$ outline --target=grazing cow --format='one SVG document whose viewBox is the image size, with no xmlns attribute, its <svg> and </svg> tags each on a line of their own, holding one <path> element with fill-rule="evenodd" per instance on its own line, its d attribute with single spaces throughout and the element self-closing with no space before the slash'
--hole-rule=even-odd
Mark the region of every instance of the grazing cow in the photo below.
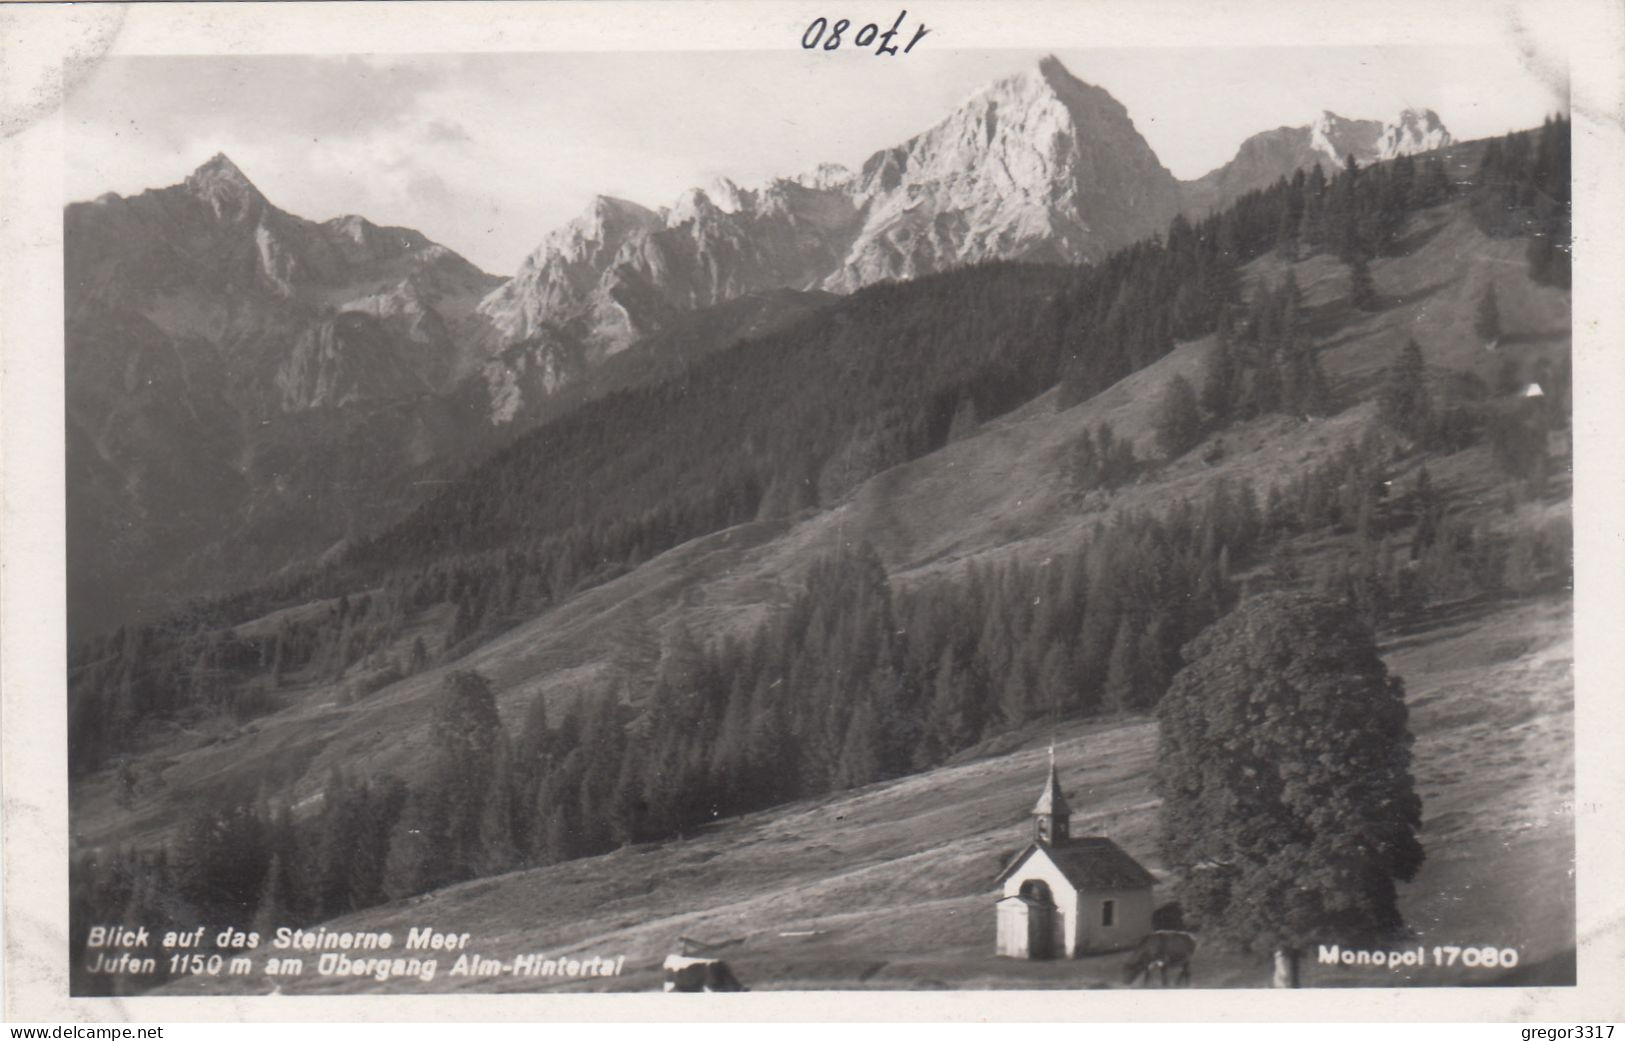
<svg viewBox="0 0 1625 1041">
<path fill-rule="evenodd" d="M 1158 971 L 1163 987 L 1168 986 L 1168 975 L 1170 967 L 1178 970 L 1176 985 L 1188 986 L 1190 982 L 1190 963 L 1197 946 L 1196 938 L 1190 933 L 1171 930 L 1160 930 L 1149 933 L 1134 950 L 1124 966 L 1124 982 L 1131 986 L 1143 979 L 1148 986 L 1154 969 Z"/>
<path fill-rule="evenodd" d="M 747 990 L 736 977 L 726 962 L 719 959 L 694 957 L 672 954 L 667 956 L 663 964 L 665 992 L 695 993 L 702 992 L 735 992 Z"/>
</svg>

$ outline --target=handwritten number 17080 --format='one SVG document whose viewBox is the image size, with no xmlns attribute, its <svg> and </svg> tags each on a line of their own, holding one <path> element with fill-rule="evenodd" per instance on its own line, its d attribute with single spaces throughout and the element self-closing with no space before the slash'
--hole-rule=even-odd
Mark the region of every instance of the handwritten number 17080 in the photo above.
<svg viewBox="0 0 1625 1041">
<path fill-rule="evenodd" d="M 801 38 L 802 49 L 812 50 L 821 47 L 826 51 L 835 51 L 841 47 L 852 22 L 844 18 L 836 20 L 832 26 L 826 18 L 818 17 L 811 22 Z M 882 32 L 877 23 L 868 23 L 859 28 L 850 38 L 851 45 L 861 48 L 877 43 L 875 55 L 896 55 L 900 50 L 893 41 L 897 37 L 907 13 L 904 9 L 897 17 L 890 29 Z M 922 23 L 916 28 L 912 38 L 900 51 L 906 55 L 930 30 Z"/>
</svg>

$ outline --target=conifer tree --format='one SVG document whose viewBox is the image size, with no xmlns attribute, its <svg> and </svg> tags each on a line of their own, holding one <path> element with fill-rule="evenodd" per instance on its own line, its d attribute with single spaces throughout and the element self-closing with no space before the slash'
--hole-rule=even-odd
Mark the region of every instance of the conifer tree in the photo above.
<svg viewBox="0 0 1625 1041">
<path fill-rule="evenodd" d="M 611 786 L 602 801 L 607 815 L 608 839 L 614 846 L 625 846 L 644 840 L 652 824 L 656 834 L 667 822 L 661 817 L 665 807 L 661 804 L 670 765 L 669 759 L 657 765 L 642 742 L 633 741 L 621 757 Z M 588 788 L 598 788 L 590 778 L 583 784 L 584 800 Z M 588 812 L 584 804 L 582 817 L 586 818 Z"/>
<path fill-rule="evenodd" d="M 1034 714 L 1035 700 L 1034 693 L 1028 679 L 1028 670 L 1018 658 L 1006 674 L 1000 692 L 1000 710 L 1003 718 L 988 720 L 989 733 L 995 733 L 1003 729 L 1015 729 L 1025 724 Z"/>
<path fill-rule="evenodd" d="M 317 849 L 317 907 L 321 917 L 334 917 L 356 909 L 351 890 L 351 867 L 362 825 L 362 794 L 336 766 L 330 773 L 323 792 L 322 813 Z"/>
<path fill-rule="evenodd" d="M 1234 406 L 1234 396 L 1237 379 L 1236 364 L 1229 341 L 1221 337 L 1215 344 L 1206 367 L 1201 395 L 1201 406 L 1221 424 L 1228 418 Z"/>
<path fill-rule="evenodd" d="M 945 646 L 935 670 L 929 730 L 942 754 L 949 754 L 969 745 L 981 731 L 981 716 L 976 710 L 970 678 L 957 662 L 952 646 Z"/>
<path fill-rule="evenodd" d="M 265 880 L 253 924 L 253 930 L 259 933 L 262 938 L 268 939 L 277 927 L 290 924 L 290 918 L 283 904 L 281 892 L 286 884 L 280 856 L 273 852 L 267 867 Z"/>
<path fill-rule="evenodd" d="M 836 786 L 843 788 L 861 786 L 882 778 L 883 774 L 878 715 L 871 700 L 867 698 L 860 701 L 851 715 L 837 769 Z"/>
<path fill-rule="evenodd" d="M 1175 375 L 1165 386 L 1158 410 L 1157 423 L 1157 434 L 1159 445 L 1170 460 L 1190 450 L 1201 438 L 1202 431 L 1201 416 L 1196 396 L 1189 383 L 1180 375 Z"/>
<path fill-rule="evenodd" d="M 1434 206 L 1446 200 L 1451 192 L 1450 183 L 1442 161 L 1437 155 L 1429 158 L 1422 175 L 1416 180 L 1412 208 L 1422 208 Z"/>
<path fill-rule="evenodd" d="M 1479 338 L 1487 342 L 1497 341 L 1501 335 L 1501 319 L 1494 281 L 1488 281 L 1480 294 L 1475 313 L 1474 329 Z"/>
<path fill-rule="evenodd" d="M 947 442 L 953 443 L 973 435 L 980 424 L 975 399 L 967 393 L 960 401 L 954 413 L 948 429 Z"/>
<path fill-rule="evenodd" d="M 1378 414 L 1380 419 L 1392 429 L 1414 440 L 1423 436 L 1431 421 L 1431 400 L 1426 381 L 1426 370 L 1421 349 L 1413 338 L 1408 340 L 1391 365 L 1378 391 Z"/>
<path fill-rule="evenodd" d="M 1248 394 L 1249 411 L 1254 414 L 1266 414 L 1278 411 L 1283 405 L 1284 380 L 1274 351 L 1260 351 L 1252 370 L 1252 377 Z"/>
<path fill-rule="evenodd" d="M 1349 263 L 1350 281 L 1350 298 L 1353 306 L 1361 310 L 1368 311 L 1377 310 L 1378 304 L 1374 282 L 1367 259 L 1363 253 L 1356 252 Z"/>
<path fill-rule="evenodd" d="M 514 831 L 514 774 L 511 749 L 504 735 L 499 734 L 496 744 L 495 757 L 487 787 L 487 796 L 480 815 L 477 850 L 476 875 L 481 876 L 499 873 L 514 867 L 519 857 Z"/>
<path fill-rule="evenodd" d="M 576 855 L 575 847 L 567 813 L 567 806 L 562 802 L 552 802 L 549 806 L 541 834 L 542 838 L 534 854 L 536 862 L 543 864 L 556 863 L 571 859 Z"/>
<path fill-rule="evenodd" d="M 1078 693 L 1074 688 L 1072 659 L 1068 643 L 1062 639 L 1051 642 L 1043 658 L 1039 673 L 1038 688 L 1039 707 L 1048 718 L 1057 718 L 1073 710 L 1077 705 Z"/>
<path fill-rule="evenodd" d="M 485 678 L 475 671 L 459 670 L 448 674 L 434 701 L 430 725 L 431 759 L 427 782 L 418 795 L 429 837 L 431 864 L 424 880 L 431 888 L 473 877 L 484 859 L 482 840 L 489 832 L 483 827 L 484 809 L 493 794 L 502 729 L 493 694 Z"/>
<path fill-rule="evenodd" d="M 1139 695 L 1139 669 L 1141 664 L 1139 642 L 1131 623 L 1126 619 L 1119 623 L 1108 661 L 1105 685 L 1106 708 L 1118 712 L 1130 711 L 1137 706 Z"/>
<path fill-rule="evenodd" d="M 1104 695 L 1104 684 L 1116 635 L 1115 617 L 1116 607 L 1103 589 L 1087 606 L 1079 629 L 1076 657 L 1077 673 L 1081 680 L 1079 695 L 1081 707 L 1086 711 L 1098 710 Z"/>
</svg>

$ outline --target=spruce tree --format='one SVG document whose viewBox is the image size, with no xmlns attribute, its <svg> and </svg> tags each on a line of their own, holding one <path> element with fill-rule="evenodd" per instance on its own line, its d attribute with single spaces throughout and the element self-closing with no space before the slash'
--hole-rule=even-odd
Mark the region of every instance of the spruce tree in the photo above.
<svg viewBox="0 0 1625 1041">
<path fill-rule="evenodd" d="M 1534 534 L 1524 529 L 1513 536 L 1502 570 L 1501 581 L 1504 588 L 1517 595 L 1526 595 L 1534 589 L 1538 580 L 1538 565 Z"/>
<path fill-rule="evenodd" d="M 865 785 L 881 778 L 883 774 L 878 715 L 871 700 L 865 697 L 851 714 L 837 767 L 835 784 L 839 789 Z"/>
<path fill-rule="evenodd" d="M 1157 434 L 1159 445 L 1170 460 L 1188 452 L 1201 439 L 1202 429 L 1201 416 L 1195 393 L 1183 376 L 1175 375 L 1165 386 L 1159 406 L 1157 420 Z"/>
<path fill-rule="evenodd" d="M 277 927 L 291 923 L 281 896 L 285 883 L 281 858 L 274 852 L 267 867 L 265 879 L 252 928 L 267 942 Z"/>
<path fill-rule="evenodd" d="M 1202 407 L 1220 423 L 1228 419 L 1234 407 L 1234 397 L 1238 373 L 1232 349 L 1226 338 L 1220 338 L 1215 344 L 1209 357 L 1204 376 L 1201 398 Z"/>
<path fill-rule="evenodd" d="M 503 734 L 493 692 L 484 677 L 474 671 L 460 670 L 448 674 L 433 703 L 430 726 L 431 758 L 427 784 L 419 794 L 421 806 L 428 818 L 432 863 L 425 880 L 433 887 L 474 877 L 486 859 L 481 840 L 489 834 L 482 822 L 497 776 L 499 749 Z"/>
<path fill-rule="evenodd" d="M 1502 331 L 1500 313 L 1494 281 L 1488 281 L 1479 297 L 1475 314 L 1474 329 L 1479 338 L 1487 343 L 1499 340 Z"/>
<path fill-rule="evenodd" d="M 1422 176 L 1415 182 L 1417 208 L 1434 206 L 1446 200 L 1451 192 L 1451 185 L 1442 160 L 1438 156 L 1429 158 Z"/>
<path fill-rule="evenodd" d="M 1364 311 L 1372 311 L 1378 309 L 1378 302 L 1374 282 L 1367 259 L 1363 252 L 1356 252 L 1349 262 L 1350 282 L 1350 298 L 1353 306 Z"/>
<path fill-rule="evenodd" d="M 566 805 L 555 802 L 548 808 L 544 824 L 541 830 L 541 839 L 534 855 L 537 863 L 550 864 L 572 859 L 575 855 L 573 836 L 569 824 Z"/>
<path fill-rule="evenodd" d="M 1426 381 L 1426 370 L 1420 347 L 1414 339 L 1408 339 L 1390 367 L 1378 390 L 1378 417 L 1392 429 L 1413 440 L 1421 438 L 1427 432 L 1431 419 L 1431 400 Z"/>
<path fill-rule="evenodd" d="M 351 890 L 351 866 L 361 827 L 361 790 L 353 785 L 340 769 L 336 767 L 330 772 L 323 794 L 322 813 L 317 850 L 317 901 L 321 917 L 334 917 L 356 909 Z"/>
<path fill-rule="evenodd" d="M 1284 380 L 1276 354 L 1272 351 L 1260 351 L 1252 371 L 1252 379 L 1248 395 L 1249 412 L 1258 415 L 1273 413 L 1280 409 L 1283 403 Z"/>
<path fill-rule="evenodd" d="M 1119 623 L 1108 661 L 1105 685 L 1105 704 L 1108 711 L 1121 712 L 1129 711 L 1137 706 L 1139 699 L 1139 672 L 1141 664 L 1139 640 L 1131 624 L 1125 619 Z"/>
<path fill-rule="evenodd" d="M 949 444 L 973 436 L 980 424 L 975 398 L 967 393 L 960 401 L 950 423 L 946 439 Z"/>
<path fill-rule="evenodd" d="M 1055 640 L 1044 654 L 1039 673 L 1038 685 L 1039 705 L 1047 718 L 1056 718 L 1072 710 L 1076 704 L 1078 693 L 1074 686 L 1072 657 L 1067 643 L 1063 640 Z"/>
</svg>

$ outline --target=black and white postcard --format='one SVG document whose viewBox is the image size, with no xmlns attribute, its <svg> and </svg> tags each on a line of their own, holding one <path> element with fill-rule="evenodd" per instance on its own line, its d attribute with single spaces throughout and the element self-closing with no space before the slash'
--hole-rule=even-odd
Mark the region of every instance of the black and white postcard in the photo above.
<svg viewBox="0 0 1625 1041">
<path fill-rule="evenodd" d="M 814 992 L 841 991 L 881 1015 L 900 992 L 947 991 L 936 1014 L 1000 1018 L 999 992 L 1022 991 L 1063 1020 L 1323 995 L 1316 1016 L 1384 1015 L 1352 991 L 1379 990 L 1418 1016 L 1617 1018 L 1619 794 L 1618 306 L 1619 12 L 1607 6 L 928 4 L 113 5 L 5 13 L 35 39 L 5 110 L 5 654 L 8 1000 L 62 1018 L 268 1018 L 300 999 L 429 995 L 470 1016 L 512 996 L 595 995 L 657 1019 L 670 1002 L 750 1002 L 755 1015 L 829 1015 Z"/>
</svg>

